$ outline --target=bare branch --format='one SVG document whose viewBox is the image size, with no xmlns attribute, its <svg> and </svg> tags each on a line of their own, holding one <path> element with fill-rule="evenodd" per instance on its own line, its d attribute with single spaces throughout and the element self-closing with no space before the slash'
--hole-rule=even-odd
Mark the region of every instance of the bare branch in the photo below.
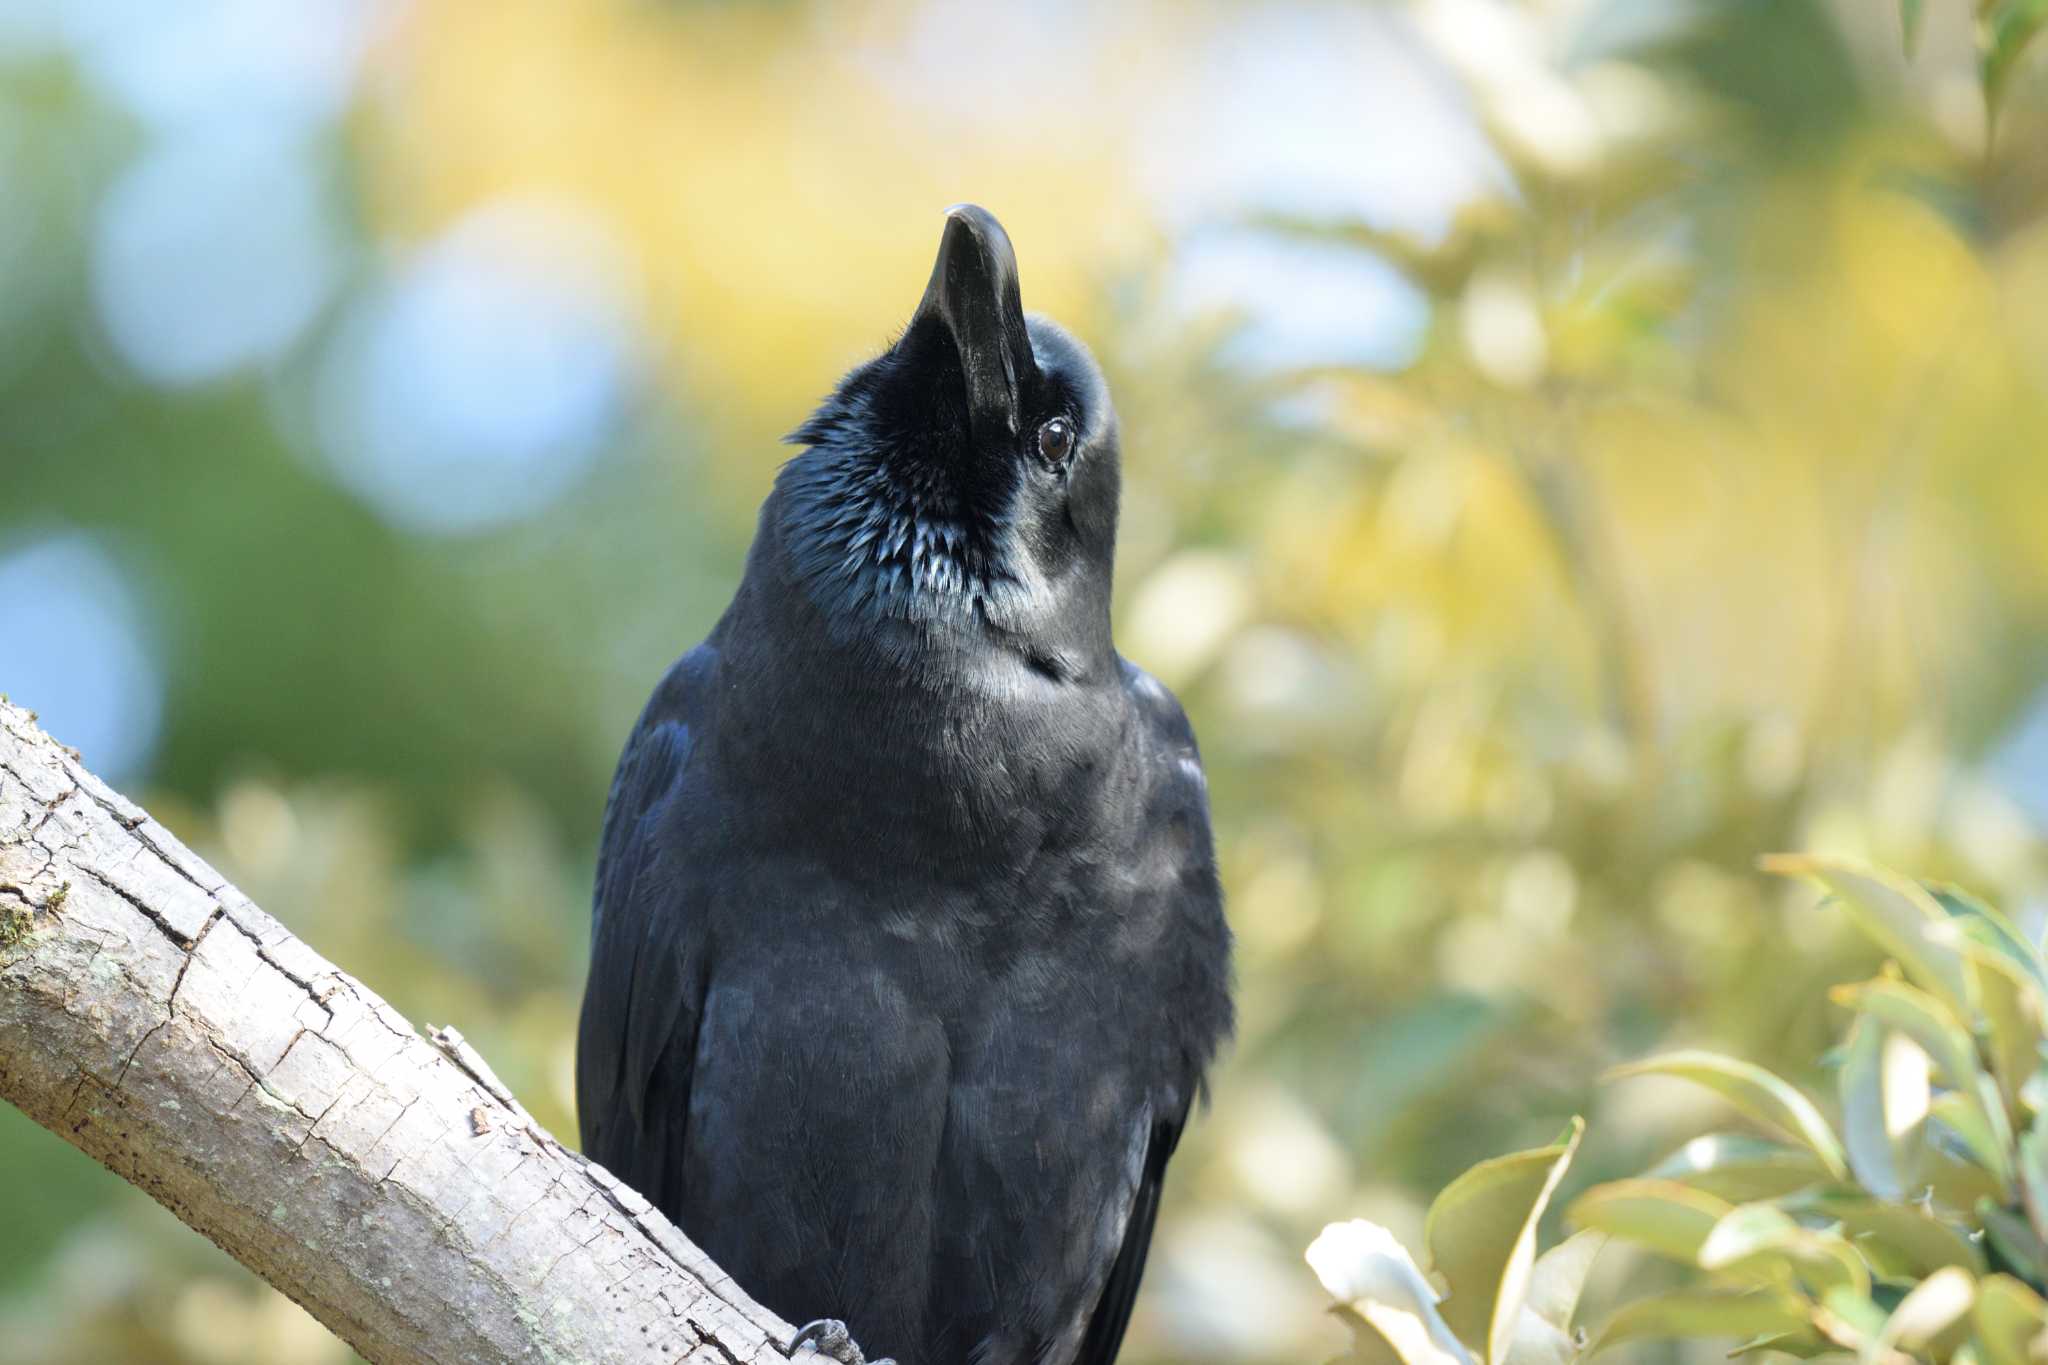
<svg viewBox="0 0 2048 1365">
<path fill-rule="evenodd" d="M 306 1308 L 373 1362 L 689 1362 L 693 1365 L 766 1365 L 784 1360 L 791 1327 L 760 1307 L 641 1197 L 543 1131 L 454 1029 L 436 1030 L 431 1044 L 383 1000 L 292 936 L 144 812 L 107 787 L 18 708 L 0 701 L 0 1095 L 149 1194 Z"/>
</svg>

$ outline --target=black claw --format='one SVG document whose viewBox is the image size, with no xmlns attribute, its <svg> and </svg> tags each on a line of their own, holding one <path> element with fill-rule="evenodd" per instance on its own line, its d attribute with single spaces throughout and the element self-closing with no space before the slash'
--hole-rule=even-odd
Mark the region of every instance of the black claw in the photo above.
<svg viewBox="0 0 2048 1365">
<path fill-rule="evenodd" d="M 816 1353 L 844 1365 L 893 1365 L 893 1361 L 866 1362 L 858 1347 L 852 1340 L 843 1321 L 826 1318 L 813 1321 L 798 1329 L 785 1350 L 793 1356 L 806 1344 L 811 1345 Z"/>
</svg>

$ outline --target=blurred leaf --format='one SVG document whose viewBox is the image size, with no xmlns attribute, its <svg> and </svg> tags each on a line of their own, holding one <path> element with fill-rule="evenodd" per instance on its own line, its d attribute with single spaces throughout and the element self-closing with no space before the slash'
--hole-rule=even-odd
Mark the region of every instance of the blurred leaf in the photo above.
<svg viewBox="0 0 2048 1365">
<path fill-rule="evenodd" d="M 1774 855 L 1761 860 L 1764 870 L 1782 875 L 1811 877 L 1835 894 L 1851 921 L 1906 970 L 1909 977 L 1939 996 L 1955 1010 L 1967 1012 L 1969 1005 L 1961 957 L 1956 949 L 1932 940 L 1929 927 L 1946 922 L 1948 916 L 1932 895 L 1916 883 L 1888 871 L 1843 859 L 1813 855 Z"/>
<path fill-rule="evenodd" d="M 1584 1284 L 1606 1240 L 1605 1234 L 1595 1231 L 1585 1231 L 1573 1235 L 1537 1258 L 1529 1279 L 1524 1308 L 1537 1318 L 1562 1332 L 1569 1333 Z"/>
<path fill-rule="evenodd" d="M 1247 217 L 1248 225 L 1276 233 L 1308 240 L 1342 243 L 1386 261 L 1433 297 L 1444 299 L 1455 298 L 1461 293 L 1487 243 L 1484 236 L 1468 232 L 1455 233 L 1440 243 L 1427 243 L 1405 232 L 1383 230 L 1362 222 L 1333 222 L 1260 211 Z"/>
<path fill-rule="evenodd" d="M 1806 1144 L 1835 1178 L 1846 1178 L 1849 1172 L 1841 1145 L 1814 1104 L 1786 1081 L 1753 1064 L 1703 1051 L 1681 1051 L 1618 1067 L 1607 1072 L 1608 1080 L 1655 1074 L 1677 1076 L 1712 1088 L 1757 1122 Z"/>
<path fill-rule="evenodd" d="M 1563 1333 L 1531 1316 L 1524 1314 L 1518 1316 L 1516 1329 L 1504 1360 L 1504 1365 L 1576 1365 L 1585 1355 L 1584 1345 L 1576 1335 Z"/>
<path fill-rule="evenodd" d="M 1583 1356 L 1583 1335 L 1574 1328 L 1573 1320 L 1585 1281 L 1607 1238 L 1601 1232 L 1578 1232 L 1538 1258 L 1531 1273 L 1527 1296 L 1517 1313 L 1514 1333 L 1503 1365 L 1572 1365 Z"/>
<path fill-rule="evenodd" d="M 2048 1244 L 2048 1125 L 2037 1124 L 2017 1144 L 2017 1167 L 2023 1203 L 2036 1237 Z"/>
<path fill-rule="evenodd" d="M 1965 959 L 1968 983 L 1985 1025 L 1983 1045 L 2006 1102 L 2016 1109 L 2022 1104 L 2025 1087 L 2039 1063 L 2043 1035 L 2042 1006 L 2048 995 L 2048 967 L 2030 942 L 2002 913 L 1953 886 L 1930 884 L 1930 892 L 1951 917 L 1947 925 L 1937 927 L 1937 939 L 1955 944 Z"/>
<path fill-rule="evenodd" d="M 1988 1198 L 1980 1202 L 1977 1211 L 1978 1222 L 1983 1226 L 1987 1244 L 2001 1266 L 2037 1279 L 2048 1272 L 2048 1250 L 2025 1217 Z"/>
<path fill-rule="evenodd" d="M 1823 1294 L 1821 1308 L 1814 1315 L 1814 1323 L 1826 1337 L 1837 1344 L 1859 1352 L 1882 1332 L 1887 1316 L 1883 1308 L 1873 1301 L 1867 1288 L 1860 1290 L 1850 1285 L 1837 1285 Z"/>
<path fill-rule="evenodd" d="M 1925 1052 L 1914 1041 L 1893 1039 L 1875 1019 L 1859 1016 L 1852 1025 L 1839 1078 L 1848 1160 L 1859 1183 L 1881 1199 L 1903 1199 L 1911 1174 L 1919 1164 L 1921 1137 L 1931 1100 Z"/>
<path fill-rule="evenodd" d="M 1923 14 L 1924 0 L 1899 0 L 1899 5 L 1906 53 L 1910 56 L 1916 48 Z"/>
<path fill-rule="evenodd" d="M 1577 1336 L 1568 1329 L 1561 1329 L 1531 1313 L 1525 1308 L 1517 1312 L 1513 1332 L 1501 1360 L 1501 1365 L 1573 1365 L 1581 1358 L 1582 1352 Z"/>
<path fill-rule="evenodd" d="M 1935 997 L 1899 981 L 1880 979 L 1835 988 L 1828 994 L 1836 1003 L 1866 1015 L 1909 1036 L 1923 1048 L 1952 1085 L 1975 1096 L 1980 1070 L 1973 1038 L 1951 1010 Z"/>
<path fill-rule="evenodd" d="M 1971 943 L 1999 954 L 2041 989 L 2048 990 L 2048 967 L 2038 950 L 2005 914 L 1958 887 L 1944 883 L 1929 883 L 1924 887 L 1949 917 L 1948 924 L 1936 926 L 1937 938 L 1946 938 L 1940 931 L 1947 930 L 1962 934 L 1967 941 L 1961 945 L 1966 951 Z"/>
<path fill-rule="evenodd" d="M 1969 965 L 1974 991 L 1985 1021 L 1984 1047 L 2006 1103 L 2016 1110 L 2025 1102 L 2025 1087 L 2038 1065 L 2043 1034 L 2039 1021 L 2040 994 L 2025 980 L 2018 969 L 1972 945 Z"/>
<path fill-rule="evenodd" d="M 1635 1300 L 1616 1311 L 1596 1336 L 1589 1355 L 1629 1341 L 1713 1337 L 1740 1339 L 1784 1335 L 1815 1341 L 1806 1308 L 1796 1296 L 1773 1288 L 1730 1293 L 1699 1290 L 1677 1292 Z"/>
<path fill-rule="evenodd" d="M 1767 1264 L 1781 1260 L 1822 1296 L 1839 1289 L 1867 1297 L 1870 1289 L 1870 1272 L 1851 1246 L 1838 1235 L 1805 1228 L 1781 1209 L 1771 1204 L 1751 1204 L 1734 1209 L 1717 1223 L 1699 1249 L 1698 1263 L 1708 1270 L 1727 1270 Z"/>
<path fill-rule="evenodd" d="M 1726 1201 L 1681 1183 L 1663 1180 L 1627 1179 L 1596 1185 L 1578 1197 L 1565 1212 L 1569 1223 L 1583 1229 L 1597 1230 L 1687 1265 L 1697 1265 L 1700 1249 L 1717 1223 L 1735 1208 Z"/>
<path fill-rule="evenodd" d="M 1991 1275 L 1979 1285 L 1974 1316 L 1976 1339 L 1985 1365 L 2031 1365 L 2040 1359 L 2030 1347 L 2048 1327 L 2048 1306 L 2034 1290 L 2008 1274 Z"/>
<path fill-rule="evenodd" d="M 1735 1204 L 1781 1196 L 1831 1179 L 1830 1173 L 1805 1149 L 1745 1134 L 1711 1134 L 1692 1139 L 1644 1175 L 1649 1179 L 1674 1181 Z M 1850 1149 L 1852 1164 L 1855 1150 L 1852 1141 Z"/>
<path fill-rule="evenodd" d="M 1921 1178 L 1939 1206 L 1957 1214 L 1969 1214 L 1987 1200 L 1996 1203 L 2004 1198 L 2005 1190 L 1995 1176 L 1974 1161 L 1946 1150 L 1938 1143 L 1928 1142 L 1921 1155 Z"/>
<path fill-rule="evenodd" d="M 1503 1361 L 1535 1261 L 1535 1229 L 1584 1132 L 1584 1121 L 1575 1117 L 1564 1143 L 1481 1162 L 1448 1185 L 1430 1206 L 1424 1235 L 1434 1267 L 1450 1288 L 1442 1309 L 1445 1320 L 1461 1341 L 1482 1343 L 1486 1361 Z"/>
<path fill-rule="evenodd" d="M 1979 18 L 1980 66 L 1987 106 L 1995 118 L 2004 97 L 2006 85 L 2017 63 L 2048 18 L 2048 0 L 1989 0 Z"/>
<path fill-rule="evenodd" d="M 1986 1104 L 1982 1095 L 1949 1090 L 1936 1097 L 1931 1106 L 1931 1117 L 1960 1142 L 1973 1162 L 1982 1167 L 1995 1182 L 2001 1198 L 2009 1196 L 2013 1188 L 2013 1156 L 2010 1133 L 2004 1129 L 2002 1110 Z"/>
<path fill-rule="evenodd" d="M 1740 1359 L 1764 1352 L 1776 1352 L 1800 1358 L 1812 1358 L 1834 1352 L 1833 1344 L 1811 1327 L 1799 1332 L 1773 1333 L 1756 1337 L 1739 1345 L 1728 1353 L 1730 1358 Z"/>
<path fill-rule="evenodd" d="M 1828 1194 L 1797 1204 L 1799 1210 L 1817 1212 L 1839 1223 L 1854 1245 L 1868 1254 L 1874 1241 L 1882 1247 L 1883 1254 L 1872 1259 L 1897 1266 L 1900 1271 L 1916 1279 L 1947 1267 L 1961 1268 L 1976 1277 L 1987 1269 L 1983 1254 L 1963 1231 L 1916 1205 L 1880 1202 L 1847 1194 Z"/>
<path fill-rule="evenodd" d="M 1968 1316 L 1977 1295 L 1975 1277 L 1961 1269 L 1952 1267 L 1937 1271 L 1916 1285 L 1895 1307 L 1876 1336 L 1866 1346 L 1859 1357 L 1860 1365 L 1883 1365 L 1895 1348 L 1921 1349 L 1935 1342 Z"/>
</svg>

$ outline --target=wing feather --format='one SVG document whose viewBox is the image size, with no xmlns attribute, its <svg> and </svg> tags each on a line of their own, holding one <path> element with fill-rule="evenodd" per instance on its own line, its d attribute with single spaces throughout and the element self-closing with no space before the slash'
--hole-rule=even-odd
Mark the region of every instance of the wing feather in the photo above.
<svg viewBox="0 0 2048 1365">
<path fill-rule="evenodd" d="M 1074 1365 L 1113 1365 L 1127 1330 L 1156 1225 L 1166 1167 L 1177 1146 L 1213 1051 L 1229 1027 L 1228 939 L 1210 829 L 1206 784 L 1192 728 L 1173 694 L 1143 670 L 1125 662 L 1125 690 L 1139 716 L 1138 737 L 1147 774 L 1146 831 L 1165 867 L 1164 893 L 1174 901 L 1174 931 L 1183 958 L 1176 988 L 1189 1021 L 1196 1021 L 1162 1060 L 1166 1074 L 1160 1077 L 1161 1117 L 1153 1124 L 1121 1245 L 1087 1327 Z"/>
<path fill-rule="evenodd" d="M 661 1207 L 679 1207 L 682 1159 L 697 1022 L 705 988 L 704 925 L 680 894 L 681 877 L 663 851 L 676 845 L 672 823 L 685 817 L 682 799 L 686 775 L 708 721 L 708 676 L 716 661 L 709 646 L 699 646 L 674 667 L 651 699 L 623 752 L 607 805 L 601 840 L 593 908 L 592 957 L 579 1026 L 577 1074 L 579 1121 L 584 1151 Z"/>
<path fill-rule="evenodd" d="M 1110 1365 L 1116 1359 L 1132 1313 L 1148 1254 L 1159 1206 L 1166 1166 L 1177 1143 L 1187 1115 L 1184 1108 L 1175 1120 L 1154 1125 L 1147 1147 L 1143 1170 L 1126 1224 L 1123 1242 L 1089 1324 L 1074 1365 Z"/>
</svg>

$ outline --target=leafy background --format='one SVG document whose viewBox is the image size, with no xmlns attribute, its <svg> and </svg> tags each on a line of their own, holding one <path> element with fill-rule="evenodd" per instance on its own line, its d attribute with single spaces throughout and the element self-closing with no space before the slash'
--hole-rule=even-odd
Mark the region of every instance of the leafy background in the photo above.
<svg viewBox="0 0 2048 1365">
<path fill-rule="evenodd" d="M 1787 847 L 1857 855 L 1970 886 L 2039 932 L 2048 869 L 2048 96 L 2033 4 L 1955 0 L 1414 0 L 1369 4 L 772 4 L 527 0 L 0 0 L 0 684 L 304 936 L 419 1020 L 459 1024 L 550 1127 L 572 1132 L 570 1065 L 594 838 L 611 762 L 653 678 L 722 608 L 788 428 L 914 304 L 946 203 L 986 203 L 1016 238 L 1028 299 L 1090 340 L 1110 373 L 1128 446 L 1118 639 L 1186 699 L 1204 743 L 1241 964 L 1243 1030 L 1179 1159 L 1128 1358 L 1293 1363 L 1342 1346 L 1300 1250 L 1329 1219 L 1367 1216 L 1417 1247 L 1429 1195 L 1481 1156 L 1550 1142 L 1571 1114 L 1590 1122 L 1562 1196 L 1647 1167 L 1707 1123 L 1685 1087 L 1596 1085 L 1604 1066 L 1671 1047 L 1713 1046 L 1831 1094 L 1817 1063 L 1847 1017 L 1825 988 L 1869 975 L 1875 951 L 1754 859 Z M 340 1362 L 340 1345 L 153 1205 L 11 1111 L 0 1115 L 10 1234 L 0 1245 L 0 1345 L 11 1362 Z M 1658 1269 L 1604 1256 L 1591 1311 Z"/>
</svg>

